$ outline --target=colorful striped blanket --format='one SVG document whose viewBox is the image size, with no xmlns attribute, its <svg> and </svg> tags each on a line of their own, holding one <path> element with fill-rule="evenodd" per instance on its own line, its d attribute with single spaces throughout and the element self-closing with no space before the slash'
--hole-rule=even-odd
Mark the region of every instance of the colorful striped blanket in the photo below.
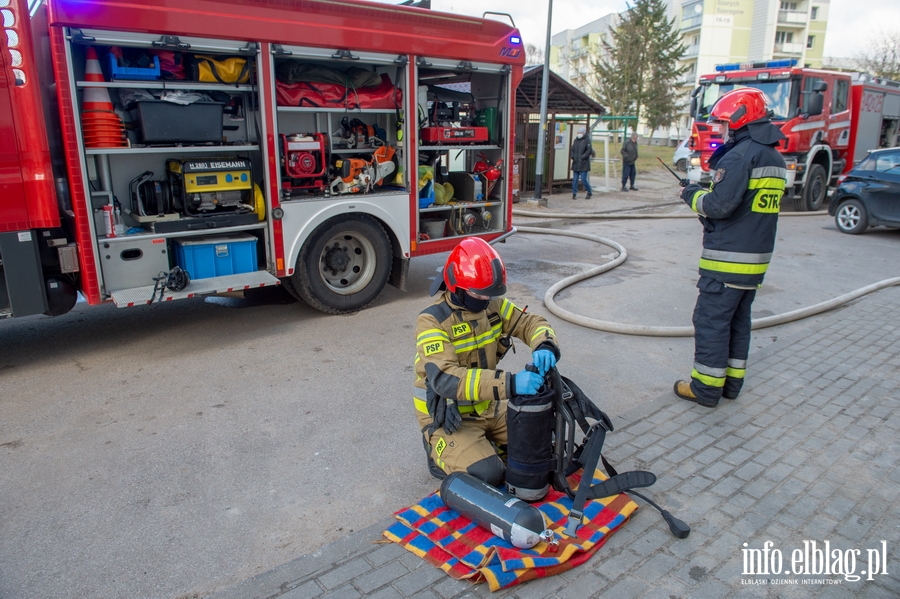
<svg viewBox="0 0 900 599">
<path fill-rule="evenodd" d="M 436 491 L 416 504 L 393 514 L 399 520 L 382 533 L 388 539 L 399 544 L 455 579 L 467 579 L 475 583 L 487 581 L 491 591 L 507 588 L 532 579 L 546 577 L 566 571 L 587 561 L 630 516 L 639 507 L 624 494 L 586 502 L 584 524 L 578 529 L 577 538 L 570 538 L 563 535 L 572 501 L 567 495 L 551 489 L 546 499 L 534 504 L 544 515 L 560 544 L 555 549 L 543 541 L 530 549 L 519 549 L 445 506 Z M 575 488 L 580 480 L 581 470 L 569 477 L 571 487 Z M 594 483 L 604 480 L 606 476 L 598 470 L 594 477 Z"/>
</svg>

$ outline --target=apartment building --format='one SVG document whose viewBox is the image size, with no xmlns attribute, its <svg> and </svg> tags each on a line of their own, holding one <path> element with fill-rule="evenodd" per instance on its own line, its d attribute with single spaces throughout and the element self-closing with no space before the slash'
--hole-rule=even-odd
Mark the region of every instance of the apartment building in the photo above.
<svg viewBox="0 0 900 599">
<path fill-rule="evenodd" d="M 565 79 L 580 90 L 592 96 L 596 81 L 592 62 L 596 60 L 602 49 L 602 40 L 610 34 L 610 30 L 618 27 L 622 17 L 617 13 L 612 13 L 573 30 L 566 30 L 551 37 L 550 69 Z"/>
<path fill-rule="evenodd" d="M 684 0 L 681 4 L 680 30 L 687 50 L 683 60 L 689 69 L 682 84 L 693 86 L 700 74 L 713 72 L 716 64 L 752 62 L 794 58 L 801 64 L 817 68 L 822 66 L 823 52 L 830 0 Z"/>
</svg>

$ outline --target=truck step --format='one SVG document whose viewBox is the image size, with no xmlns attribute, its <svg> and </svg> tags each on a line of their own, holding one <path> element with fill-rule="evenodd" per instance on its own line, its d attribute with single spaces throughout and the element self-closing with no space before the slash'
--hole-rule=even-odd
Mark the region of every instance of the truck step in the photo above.
<svg viewBox="0 0 900 599">
<path fill-rule="evenodd" d="M 159 291 L 154 297 L 154 285 L 133 288 L 118 290 L 111 293 L 111 297 L 116 306 L 122 308 L 148 304 L 152 302 L 167 301 L 235 292 L 280 284 L 280 280 L 264 270 L 255 272 L 192 280 L 184 290 L 175 292 L 165 289 L 162 300 L 159 299 Z"/>
</svg>

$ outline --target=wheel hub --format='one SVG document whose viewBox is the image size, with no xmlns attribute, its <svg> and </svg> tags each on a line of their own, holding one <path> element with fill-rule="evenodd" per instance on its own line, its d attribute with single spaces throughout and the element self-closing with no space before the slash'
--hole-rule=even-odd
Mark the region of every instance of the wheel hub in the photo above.
<svg viewBox="0 0 900 599">
<path fill-rule="evenodd" d="M 349 248 L 342 246 L 336 241 L 334 244 L 325 250 L 322 260 L 324 269 L 335 275 L 346 270 L 351 261 L 349 254 Z"/>
</svg>

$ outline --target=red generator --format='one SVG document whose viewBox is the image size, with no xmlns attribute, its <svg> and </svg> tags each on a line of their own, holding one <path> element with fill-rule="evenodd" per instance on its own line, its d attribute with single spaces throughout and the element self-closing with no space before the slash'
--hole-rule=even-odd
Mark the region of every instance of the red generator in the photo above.
<svg viewBox="0 0 900 599">
<path fill-rule="evenodd" d="M 282 154 L 282 189 L 287 191 L 300 190 L 322 190 L 326 185 L 327 174 L 326 149 L 327 139 L 325 133 L 314 133 L 308 134 L 297 133 L 288 135 L 280 134 Z"/>
</svg>

